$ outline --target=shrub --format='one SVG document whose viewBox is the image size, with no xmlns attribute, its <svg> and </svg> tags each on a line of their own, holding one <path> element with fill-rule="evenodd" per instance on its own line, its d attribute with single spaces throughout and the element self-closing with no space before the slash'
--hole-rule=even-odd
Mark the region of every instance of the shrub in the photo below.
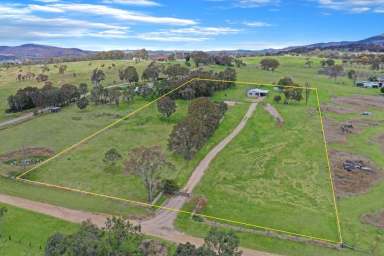
<svg viewBox="0 0 384 256">
<path fill-rule="evenodd" d="M 279 95 L 275 95 L 277 96 L 274 96 L 274 101 L 277 103 L 279 103 L 282 99 L 283 98 Z"/>
<path fill-rule="evenodd" d="M 380 89 L 381 93 L 384 93 L 384 87 L 383 87 Z"/>
<path fill-rule="evenodd" d="M 163 185 L 162 189 L 165 194 L 169 195 L 173 195 L 177 192 L 178 192 L 180 188 L 176 182 L 175 180 L 173 180 L 167 179 L 163 181 Z"/>
</svg>

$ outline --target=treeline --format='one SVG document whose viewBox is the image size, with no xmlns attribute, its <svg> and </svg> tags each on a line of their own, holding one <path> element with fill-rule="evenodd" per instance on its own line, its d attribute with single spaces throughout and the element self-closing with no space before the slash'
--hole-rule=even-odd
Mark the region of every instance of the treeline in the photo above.
<svg viewBox="0 0 384 256">
<path fill-rule="evenodd" d="M 185 99 L 189 100 L 200 97 L 211 97 L 214 93 L 216 91 L 226 90 L 235 86 L 235 82 L 230 82 L 236 80 L 236 71 L 231 68 L 226 68 L 225 70 L 220 72 L 206 71 L 202 69 L 196 70 L 191 71 L 188 75 L 182 77 L 182 79 L 176 79 L 173 77 L 167 80 L 167 87 L 171 90 L 176 88 L 184 82 L 190 81 L 194 78 L 200 78 L 204 80 L 194 80 L 189 83 L 185 86 L 171 95 L 174 98 Z"/>
<path fill-rule="evenodd" d="M 81 224 L 80 228 L 77 232 L 68 235 L 60 233 L 56 233 L 48 238 L 45 249 L 45 256 L 58 256 L 62 255 L 73 256 L 91 256 L 102 255 L 117 256 L 121 255 L 150 256 L 199 256 L 241 256 L 242 252 L 239 249 L 240 239 L 231 231 L 222 231 L 215 228 L 211 229 L 206 237 L 202 246 L 197 248 L 197 247 L 189 243 L 178 245 L 175 252 L 171 253 L 165 243 L 155 240 L 146 238 L 141 232 L 141 227 L 132 225 L 127 219 L 113 217 L 112 219 L 108 219 L 105 224 L 105 228 L 99 228 L 88 221 Z"/>
<path fill-rule="evenodd" d="M 69 84 L 65 84 L 60 87 L 55 87 L 50 84 L 47 84 L 41 88 L 33 87 L 28 87 L 18 90 L 15 95 L 8 96 L 8 104 L 9 108 L 6 112 L 17 112 L 38 107 L 44 107 L 53 106 L 60 107 L 65 106 L 77 101 L 81 95 L 81 90 L 74 85 Z"/>
<path fill-rule="evenodd" d="M 187 117 L 176 125 L 170 135 L 169 140 L 169 149 L 182 156 L 188 160 L 192 159 L 196 153 L 200 150 L 207 141 L 213 134 L 217 128 L 227 109 L 227 105 L 224 103 L 215 103 L 207 98 L 197 98 L 191 102 L 191 104 L 188 109 L 188 113 Z"/>
<path fill-rule="evenodd" d="M 239 67 L 247 65 L 240 59 L 224 54 L 213 55 L 206 52 L 200 51 L 196 51 L 187 55 L 185 58 L 187 65 L 190 65 L 190 60 L 192 60 L 197 68 L 201 65 L 205 65 L 212 64 L 227 66 L 232 66 L 237 65 L 235 66 Z"/>
</svg>

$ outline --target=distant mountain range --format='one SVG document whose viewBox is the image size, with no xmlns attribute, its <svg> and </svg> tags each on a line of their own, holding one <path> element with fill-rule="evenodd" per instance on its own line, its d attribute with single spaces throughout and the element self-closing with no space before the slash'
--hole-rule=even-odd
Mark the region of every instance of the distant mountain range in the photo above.
<svg viewBox="0 0 384 256">
<path fill-rule="evenodd" d="M 43 59 L 59 57 L 83 57 L 93 53 L 94 52 L 79 49 L 75 48 L 65 48 L 49 46 L 34 44 L 24 44 L 24 45 L 9 47 L 11 46 L 0 46 L 0 60 L 7 60 L 16 59 L 20 60 L 31 59 Z"/>
<path fill-rule="evenodd" d="M 327 49 L 332 50 L 359 51 L 377 51 L 384 52 L 384 34 L 380 34 L 382 35 L 375 36 L 365 39 L 357 41 L 345 41 L 337 42 L 319 43 L 303 46 L 298 46 L 290 47 L 282 49 L 277 52 L 298 52 L 296 53 L 312 51 L 316 49 L 325 50 Z"/>
<path fill-rule="evenodd" d="M 297 53 L 303 53 L 317 49 L 325 50 L 328 49 L 333 50 L 356 51 L 373 51 L 384 52 L 384 34 L 357 41 L 345 41 L 337 42 L 319 43 L 302 46 L 294 46 L 281 49 L 247 50 L 212 51 L 208 51 L 208 53 L 215 54 L 221 54 L 247 56 L 261 54 L 288 53 L 292 52 Z M 89 56 L 97 52 L 83 50 L 75 48 L 64 48 L 49 46 L 34 44 L 25 44 L 18 46 L 0 46 L 0 61 L 21 60 L 28 60 L 45 59 L 59 57 L 67 58 L 74 57 L 79 58 Z M 163 55 L 174 53 L 173 51 L 150 51 L 150 56 Z"/>
</svg>

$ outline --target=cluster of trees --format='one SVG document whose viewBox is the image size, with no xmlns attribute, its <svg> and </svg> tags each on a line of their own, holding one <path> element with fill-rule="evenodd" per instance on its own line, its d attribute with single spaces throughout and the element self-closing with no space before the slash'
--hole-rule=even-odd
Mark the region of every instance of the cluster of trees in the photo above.
<svg viewBox="0 0 384 256">
<path fill-rule="evenodd" d="M 29 72 L 28 72 L 24 74 L 23 73 L 19 73 L 16 78 L 17 81 L 21 81 L 30 80 L 34 79 L 36 77 L 35 73 Z"/>
<path fill-rule="evenodd" d="M 291 77 L 283 77 L 277 82 L 279 90 L 283 93 L 284 97 L 284 103 L 287 104 L 292 101 L 293 101 L 299 102 L 305 98 L 307 104 L 310 93 L 310 89 L 305 89 L 301 86 L 295 83 Z M 282 98 L 279 94 L 274 97 L 274 101 L 278 103 L 282 100 Z M 309 84 L 306 84 L 306 87 L 309 87 Z M 303 93 L 305 94 L 303 97 Z"/>
<path fill-rule="evenodd" d="M 198 247 L 189 243 L 183 244 L 179 244 L 174 255 L 175 256 L 241 256 L 242 252 L 239 250 L 240 240 L 233 231 L 220 231 L 219 229 L 213 228 L 209 232 L 204 240 L 204 244 L 202 246 Z"/>
<path fill-rule="evenodd" d="M 226 103 L 213 103 L 209 98 L 201 97 L 203 98 L 198 98 L 192 101 L 188 109 L 188 114 L 186 118 L 174 126 L 169 138 L 169 149 L 182 156 L 187 160 L 191 160 L 194 156 L 202 147 L 213 134 L 217 128 L 227 109 Z"/>
<path fill-rule="evenodd" d="M 84 256 L 107 255 L 113 256 L 124 255 L 147 256 L 165 256 L 169 255 L 168 247 L 163 243 L 156 240 L 146 239 L 141 232 L 141 227 L 132 225 L 127 219 L 114 217 L 106 220 L 105 228 L 99 228 L 88 221 L 82 223 L 78 231 L 71 234 L 56 233 L 49 237 L 46 244 L 45 251 L 45 256 L 59 256 L 66 255 L 71 256 L 80 255 Z M 213 227 L 206 237 L 202 246 L 197 248 L 196 246 L 189 243 L 183 244 L 179 244 L 172 256 L 241 256 L 242 252 L 239 249 L 240 239 L 231 231 L 222 231 Z"/>
<path fill-rule="evenodd" d="M 79 88 L 74 85 L 69 84 L 65 84 L 60 87 L 55 87 L 49 84 L 47 84 L 41 88 L 33 87 L 28 87 L 18 90 L 15 95 L 8 96 L 8 105 L 9 107 L 8 112 L 18 112 L 29 109 L 37 107 L 60 106 L 60 107 L 68 105 L 73 102 L 76 102 L 81 96 Z"/>
<path fill-rule="evenodd" d="M 335 79 L 336 80 L 339 76 L 343 76 L 345 75 L 344 68 L 342 64 L 336 64 L 336 62 L 334 59 L 329 58 L 327 59 L 321 61 L 322 68 L 319 70 L 319 74 L 327 75 L 331 78 Z"/>
<path fill-rule="evenodd" d="M 235 65 L 238 67 L 244 66 L 246 64 L 240 60 L 226 54 L 221 54 L 215 55 L 211 54 L 201 51 L 196 51 L 189 54 L 185 57 L 185 58 L 187 65 L 190 65 L 190 60 L 192 60 L 195 66 L 198 67 L 201 65 L 216 64 L 216 65 L 231 66 Z"/>
<path fill-rule="evenodd" d="M 195 80 L 191 82 L 181 89 L 174 93 L 173 93 L 172 97 L 177 98 L 190 100 L 195 98 L 202 97 L 208 97 L 212 96 L 214 92 L 231 88 L 235 86 L 235 82 L 222 82 L 217 80 L 232 81 L 236 81 L 236 71 L 232 68 L 227 68 L 223 71 L 219 72 L 205 71 L 201 69 L 191 71 L 188 76 L 184 77 L 183 81 L 187 81 L 196 78 L 204 78 L 210 80 Z M 170 90 L 176 88 L 183 82 L 179 79 L 168 79 L 166 87 Z"/>
</svg>

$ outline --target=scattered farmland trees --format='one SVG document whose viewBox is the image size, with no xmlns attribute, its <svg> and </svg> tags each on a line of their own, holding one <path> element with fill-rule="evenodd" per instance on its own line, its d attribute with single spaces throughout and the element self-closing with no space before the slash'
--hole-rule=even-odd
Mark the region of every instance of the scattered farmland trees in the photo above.
<svg viewBox="0 0 384 256">
<path fill-rule="evenodd" d="M 86 97 L 82 97 L 77 101 L 76 105 L 77 103 L 77 107 L 81 110 L 85 109 L 89 104 L 89 102 L 87 98 Z"/>
<path fill-rule="evenodd" d="M 277 69 L 280 65 L 279 61 L 277 59 L 269 58 L 265 58 L 260 61 L 260 64 L 263 70 L 273 71 Z"/>
<path fill-rule="evenodd" d="M 147 201 L 152 202 L 154 198 L 155 194 L 159 188 L 161 176 L 161 171 L 165 168 L 171 169 L 173 167 L 166 159 L 159 146 L 154 146 L 152 147 L 139 147 L 132 150 L 128 160 L 125 164 L 125 169 L 128 174 L 131 173 L 135 174 L 141 178 L 147 191 Z"/>
<path fill-rule="evenodd" d="M 166 96 L 157 101 L 157 106 L 158 110 L 165 118 L 169 118 L 175 111 L 176 113 L 176 104 L 175 100 L 171 99 L 170 97 Z"/>
</svg>

